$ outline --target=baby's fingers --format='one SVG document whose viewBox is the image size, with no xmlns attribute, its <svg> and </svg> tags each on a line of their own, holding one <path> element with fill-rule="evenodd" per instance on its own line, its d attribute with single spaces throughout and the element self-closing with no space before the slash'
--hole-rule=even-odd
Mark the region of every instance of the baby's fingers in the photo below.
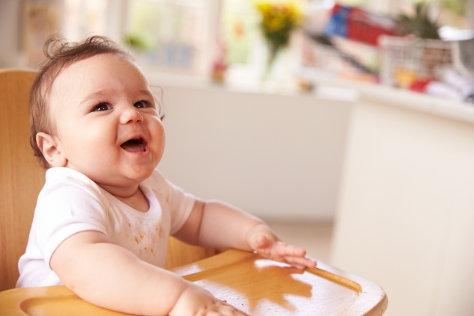
<svg viewBox="0 0 474 316">
<path fill-rule="evenodd" d="M 278 256 L 284 257 L 289 256 L 300 257 L 304 257 L 306 254 L 306 250 L 303 249 L 295 246 L 285 244 L 285 243 L 281 242 L 277 242 L 274 247 L 275 247 L 275 251 Z"/>
<path fill-rule="evenodd" d="M 229 311 L 225 310 L 227 311 L 210 311 L 205 314 L 199 314 L 199 316 L 237 316 L 248 316 L 248 315 L 238 311 Z"/>
<path fill-rule="evenodd" d="M 221 301 L 220 304 L 217 305 L 215 309 L 208 311 L 204 314 L 202 314 L 204 316 L 249 316 L 249 315 L 237 309 L 231 305 L 226 303 L 225 301 Z M 201 315 L 200 313 L 199 316 L 201 316 Z"/>
<path fill-rule="evenodd" d="M 290 257 L 285 257 L 285 261 L 289 264 L 290 264 L 294 267 L 299 269 L 312 268 L 316 267 L 317 266 L 317 262 L 311 259 L 304 257 L 294 257 L 288 256 Z"/>
</svg>

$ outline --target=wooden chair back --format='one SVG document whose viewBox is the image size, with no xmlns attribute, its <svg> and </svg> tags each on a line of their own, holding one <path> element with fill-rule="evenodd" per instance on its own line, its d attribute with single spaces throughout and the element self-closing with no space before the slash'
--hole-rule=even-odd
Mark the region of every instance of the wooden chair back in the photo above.
<svg viewBox="0 0 474 316">
<path fill-rule="evenodd" d="M 21 255 L 25 252 L 37 197 L 44 183 L 45 170 L 41 168 L 33 154 L 29 141 L 30 124 L 28 112 L 29 92 L 36 75 L 35 71 L 14 69 L 0 69 L 0 130 L 1 144 L 0 167 L 0 291 L 14 288 L 19 275 L 18 268 L 18 261 Z M 200 260 L 216 253 L 214 249 L 208 249 L 186 245 L 170 237 L 167 264 L 167 268 L 172 268 Z"/>
<path fill-rule="evenodd" d="M 0 120 L 1 153 L 0 158 L 0 246 L 1 253 L 0 258 L 0 291 L 14 287 L 19 276 L 18 267 L 18 260 L 25 251 L 31 225 L 37 197 L 44 183 L 44 171 L 38 164 L 29 143 L 29 135 L 30 127 L 28 113 L 29 90 L 36 76 L 35 72 L 26 70 L 0 69 L 0 107 L 1 111 Z"/>
</svg>

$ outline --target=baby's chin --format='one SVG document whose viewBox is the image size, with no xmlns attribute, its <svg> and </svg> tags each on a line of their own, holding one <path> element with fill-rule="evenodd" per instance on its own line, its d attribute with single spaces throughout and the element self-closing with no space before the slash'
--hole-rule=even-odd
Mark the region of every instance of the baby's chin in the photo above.
<svg viewBox="0 0 474 316">
<path fill-rule="evenodd" d="M 134 171 L 128 172 L 117 173 L 109 175 L 105 174 L 88 176 L 90 179 L 95 182 L 100 186 L 104 188 L 106 187 L 111 188 L 115 188 L 120 190 L 122 188 L 126 190 L 131 187 L 135 187 L 145 180 L 149 178 L 153 174 L 154 168 L 149 167 L 145 170 L 141 170 L 138 172 Z"/>
<path fill-rule="evenodd" d="M 153 173 L 155 169 L 155 167 L 149 167 L 144 170 L 134 171 L 127 173 L 120 174 L 117 178 L 117 182 L 112 182 L 111 184 L 115 183 L 120 186 L 126 186 L 138 184 L 144 181 L 150 177 Z"/>
<path fill-rule="evenodd" d="M 96 184 L 104 190 L 116 197 L 126 198 L 131 196 L 135 194 L 139 187 L 140 182 L 142 181 L 130 181 L 124 182 L 117 184 L 118 183 L 97 182 L 95 181 Z"/>
</svg>

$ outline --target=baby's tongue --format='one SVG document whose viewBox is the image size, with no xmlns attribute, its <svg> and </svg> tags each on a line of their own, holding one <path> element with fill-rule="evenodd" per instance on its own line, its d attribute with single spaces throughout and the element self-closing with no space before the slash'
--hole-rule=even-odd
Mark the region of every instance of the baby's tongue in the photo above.
<svg viewBox="0 0 474 316">
<path fill-rule="evenodd" d="M 132 152 L 145 152 L 146 148 L 144 142 L 141 140 L 129 140 L 121 145 L 122 148 L 127 151 Z"/>
</svg>

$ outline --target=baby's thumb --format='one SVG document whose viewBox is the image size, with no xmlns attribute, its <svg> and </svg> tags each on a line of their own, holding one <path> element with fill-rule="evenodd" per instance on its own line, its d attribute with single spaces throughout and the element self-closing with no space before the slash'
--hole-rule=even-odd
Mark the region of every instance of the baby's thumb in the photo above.
<svg viewBox="0 0 474 316">
<path fill-rule="evenodd" d="M 258 234 L 253 238 L 252 247 L 254 249 L 263 249 L 269 247 L 271 243 L 267 236 L 263 234 Z"/>
</svg>

